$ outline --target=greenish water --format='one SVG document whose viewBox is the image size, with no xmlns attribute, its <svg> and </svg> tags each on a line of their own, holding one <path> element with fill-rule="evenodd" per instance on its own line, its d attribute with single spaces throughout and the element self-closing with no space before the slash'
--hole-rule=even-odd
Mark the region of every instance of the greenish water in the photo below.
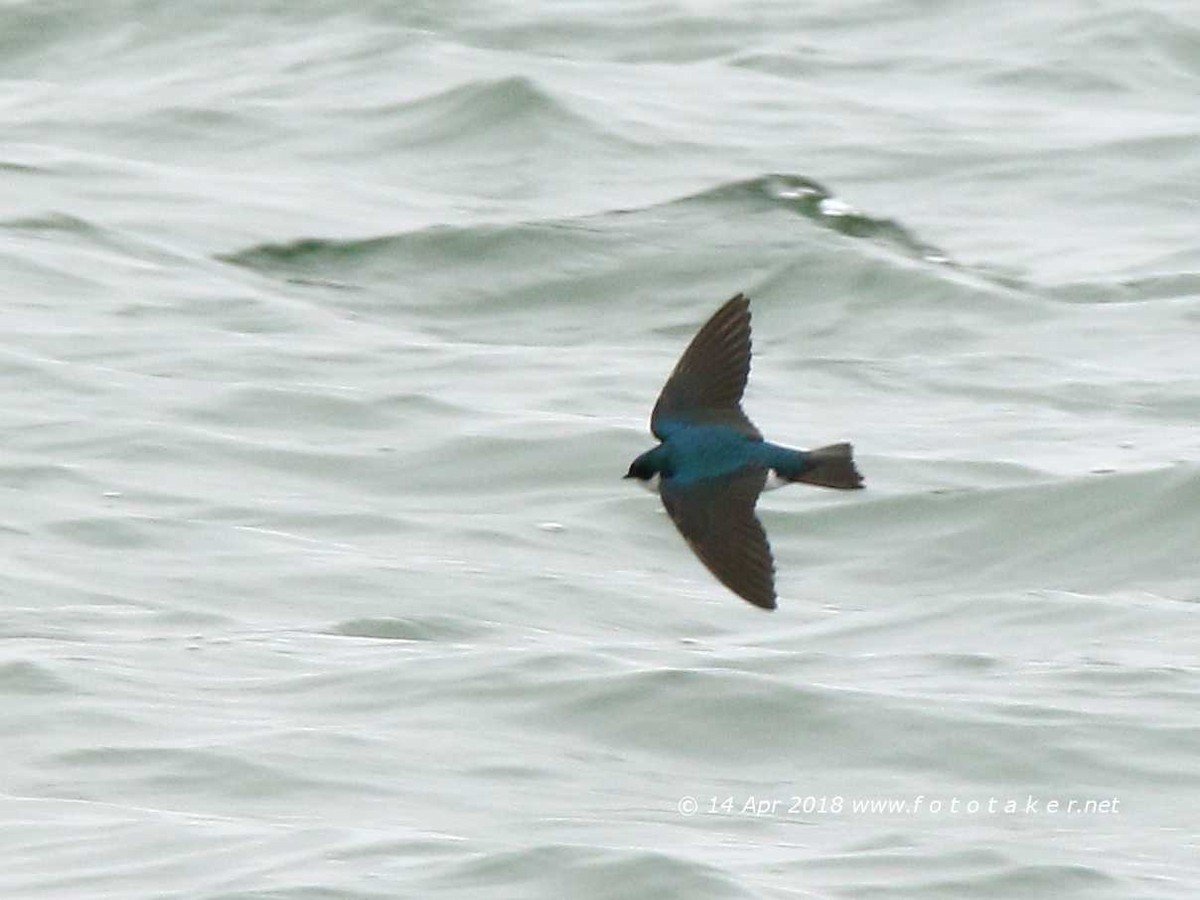
<svg viewBox="0 0 1200 900">
<path fill-rule="evenodd" d="M 0 282 L 3 292 L 0 566 L 0 896 L 27 898 L 730 898 L 1188 898 L 1198 888 L 1200 507 L 1200 248 L 1196 235 L 1200 30 L 1189 5 L 777 4 L 269 4 L 62 1 L 0 4 Z M 756 356 L 745 408 L 769 438 L 800 447 L 851 439 L 869 489 L 850 495 L 791 487 L 759 506 L 777 557 L 780 610 L 768 615 L 730 596 L 694 559 L 654 499 L 619 478 L 649 445 L 648 411 L 681 349 L 709 313 L 738 290 L 753 298 Z"/>
</svg>

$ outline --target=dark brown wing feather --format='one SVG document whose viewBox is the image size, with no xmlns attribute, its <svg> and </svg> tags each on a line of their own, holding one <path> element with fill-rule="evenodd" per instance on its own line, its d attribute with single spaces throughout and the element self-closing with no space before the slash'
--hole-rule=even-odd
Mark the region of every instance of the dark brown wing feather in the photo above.
<svg viewBox="0 0 1200 900">
<path fill-rule="evenodd" d="M 714 424 L 726 425 L 753 439 L 761 439 L 761 434 L 744 413 L 740 404 L 749 373 L 751 356 L 751 331 L 749 301 L 744 295 L 738 294 L 725 303 L 698 332 L 683 354 L 661 392 L 651 416 L 651 430 L 660 440 L 664 440 L 672 422 L 691 425 Z"/>
<path fill-rule="evenodd" d="M 718 580 L 731 590 L 754 605 L 767 609 L 776 608 L 773 558 L 765 532 L 755 514 L 755 505 L 766 479 L 766 469 L 753 469 L 681 486 L 664 477 L 660 483 L 660 496 L 671 518 L 693 551 Z"/>
</svg>

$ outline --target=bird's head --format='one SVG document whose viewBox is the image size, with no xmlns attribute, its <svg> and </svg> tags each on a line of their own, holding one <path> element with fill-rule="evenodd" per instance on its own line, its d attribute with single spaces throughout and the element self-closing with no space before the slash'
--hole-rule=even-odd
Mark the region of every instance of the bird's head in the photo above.
<svg viewBox="0 0 1200 900">
<path fill-rule="evenodd" d="M 624 475 L 624 479 L 637 479 L 644 482 L 648 482 L 653 478 L 657 471 L 650 463 L 645 460 L 644 456 L 640 456 L 631 463 L 628 472 Z"/>
<path fill-rule="evenodd" d="M 658 475 L 665 474 L 666 466 L 665 452 L 663 446 L 659 446 L 638 456 L 630 465 L 624 479 L 635 479 L 648 488 L 653 489 L 655 485 L 653 483 Z"/>
</svg>

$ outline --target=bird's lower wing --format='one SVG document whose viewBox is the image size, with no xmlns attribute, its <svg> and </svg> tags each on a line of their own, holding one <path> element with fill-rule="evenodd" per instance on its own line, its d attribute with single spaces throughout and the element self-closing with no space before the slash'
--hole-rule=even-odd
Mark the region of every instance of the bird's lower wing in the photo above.
<svg viewBox="0 0 1200 900">
<path fill-rule="evenodd" d="M 664 477 L 660 484 L 660 496 L 672 520 L 697 556 L 721 583 L 752 604 L 767 609 L 776 607 L 773 560 L 767 537 L 753 510 L 766 479 L 766 469 L 754 469 L 683 485 Z"/>
</svg>

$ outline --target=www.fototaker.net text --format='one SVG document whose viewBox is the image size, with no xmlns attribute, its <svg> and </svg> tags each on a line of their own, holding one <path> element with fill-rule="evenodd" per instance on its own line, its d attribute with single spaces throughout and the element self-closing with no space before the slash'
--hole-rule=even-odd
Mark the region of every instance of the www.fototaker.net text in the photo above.
<svg viewBox="0 0 1200 900">
<path fill-rule="evenodd" d="M 817 795 L 779 797 L 762 795 L 684 796 L 677 801 L 677 811 L 684 816 L 732 816 L 775 817 L 831 815 L 836 816 L 906 816 L 929 815 L 972 816 L 1040 816 L 1112 815 L 1120 813 L 1120 797 L 1104 797 L 1041 796 L 1026 794 L 1019 796 L 999 796 L 973 797 L 916 795 L 912 797 Z"/>
</svg>

